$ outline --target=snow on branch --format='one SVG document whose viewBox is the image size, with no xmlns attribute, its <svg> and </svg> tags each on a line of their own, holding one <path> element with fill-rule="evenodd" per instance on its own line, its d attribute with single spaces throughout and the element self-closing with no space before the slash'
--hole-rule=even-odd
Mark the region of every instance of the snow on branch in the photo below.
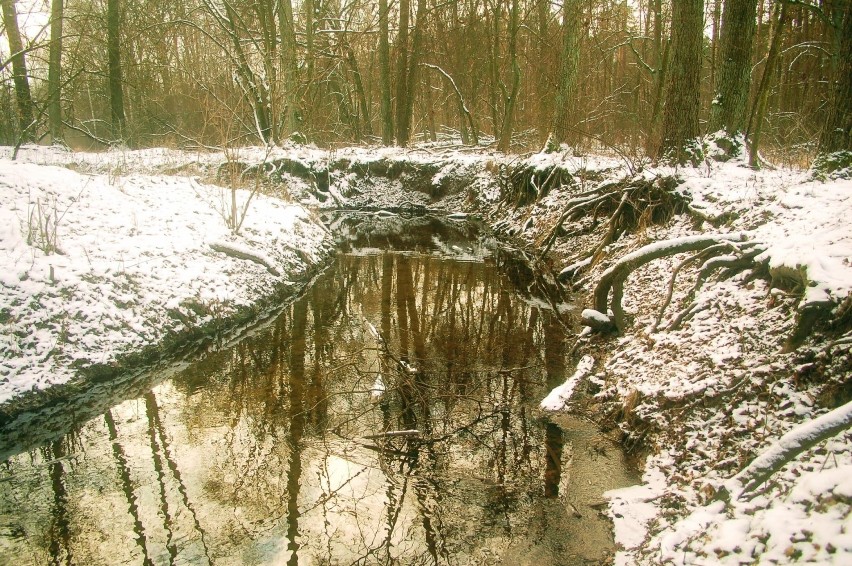
<svg viewBox="0 0 852 566">
<path fill-rule="evenodd" d="M 587 355 L 582 357 L 577 366 L 575 373 L 562 384 L 554 388 L 540 403 L 540 407 L 545 410 L 556 411 L 562 409 L 570 399 L 575 389 L 582 379 L 586 377 L 591 371 L 595 361 L 592 356 Z"/>
<path fill-rule="evenodd" d="M 606 313 L 611 306 L 616 327 L 621 331 L 624 327 L 624 313 L 621 303 L 624 282 L 633 271 L 650 262 L 657 259 L 685 252 L 698 251 L 726 242 L 745 241 L 744 233 L 733 233 L 731 234 L 701 235 L 684 237 L 656 242 L 647 245 L 621 258 L 603 273 L 594 291 L 594 309 L 601 313 Z M 608 306 L 610 291 L 612 291 L 612 300 Z"/>
<path fill-rule="evenodd" d="M 803 452 L 849 428 L 852 424 L 852 401 L 825 414 L 795 427 L 780 438 L 729 481 L 720 495 L 729 494 L 732 499 L 737 499 L 755 490 L 785 465 Z"/>
<path fill-rule="evenodd" d="M 219 240 L 209 243 L 210 247 L 215 251 L 222 253 L 234 258 L 252 261 L 265 267 L 273 276 L 280 276 L 280 272 L 275 266 L 273 261 L 267 256 L 245 246 L 236 243 Z"/>
<path fill-rule="evenodd" d="M 436 65 L 421 63 L 422 67 L 430 68 L 436 71 L 446 78 L 452 87 L 458 99 L 459 105 L 461 110 L 467 119 L 468 123 L 473 139 L 474 145 L 478 145 L 479 141 L 476 126 L 462 94 L 460 90 L 452 76 L 440 67 Z"/>
</svg>

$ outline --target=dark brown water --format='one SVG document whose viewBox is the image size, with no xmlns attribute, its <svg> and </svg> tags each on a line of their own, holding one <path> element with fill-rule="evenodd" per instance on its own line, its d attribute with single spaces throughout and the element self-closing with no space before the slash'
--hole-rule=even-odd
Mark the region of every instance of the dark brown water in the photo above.
<svg viewBox="0 0 852 566">
<path fill-rule="evenodd" d="M 572 418 L 547 419 L 535 408 L 550 388 L 564 381 L 572 324 L 562 296 L 529 290 L 543 289 L 523 262 L 492 248 L 469 227 L 428 220 L 371 222 L 347 217 L 335 229 L 349 240 L 331 268 L 302 296 L 262 329 L 155 382 L 102 385 L 83 401 L 61 403 L 44 415 L 20 416 L 0 446 L 9 459 L 0 466 L 0 564 L 536 564 L 581 564 L 602 562 L 613 549 L 608 525 L 597 513 L 603 490 L 628 484 L 633 479 L 617 449 L 600 436 L 593 425 Z"/>
</svg>

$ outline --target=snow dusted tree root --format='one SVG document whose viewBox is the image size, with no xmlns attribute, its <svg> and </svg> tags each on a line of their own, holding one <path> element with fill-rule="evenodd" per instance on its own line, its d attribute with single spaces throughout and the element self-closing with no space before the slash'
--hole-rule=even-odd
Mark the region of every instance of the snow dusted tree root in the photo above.
<svg viewBox="0 0 852 566">
<path fill-rule="evenodd" d="M 602 183 L 590 190 L 579 193 L 568 201 L 563 212 L 546 237 L 540 243 L 542 256 L 547 254 L 564 228 L 565 222 L 575 222 L 591 217 L 591 229 L 599 227 L 599 218 L 604 217 L 603 236 L 588 256 L 589 262 L 577 262 L 571 275 L 599 259 L 605 247 L 615 241 L 623 234 L 645 226 L 663 224 L 674 216 L 687 210 L 688 198 L 674 190 L 678 183 L 675 177 L 658 177 L 651 179 L 637 177 Z M 590 228 L 581 227 L 567 234 L 568 237 L 579 235 Z"/>
<path fill-rule="evenodd" d="M 603 273 L 594 291 L 594 306 L 583 313 L 583 323 L 599 332 L 608 332 L 612 327 L 605 323 L 609 319 L 617 332 L 623 331 L 626 325 L 626 316 L 621 303 L 623 298 L 625 281 L 633 271 L 654 260 L 687 252 L 697 252 L 679 263 L 672 271 L 664 301 L 650 329 L 651 333 L 657 331 L 672 300 L 676 279 L 683 268 L 692 263 L 701 262 L 695 282 L 685 298 L 683 307 L 665 327 L 666 331 L 679 329 L 682 324 L 710 306 L 708 302 L 695 302 L 696 295 L 704 283 L 715 274 L 724 279 L 746 270 L 771 277 L 770 287 L 780 287 L 776 280 L 777 271 L 799 271 L 780 268 L 759 271 L 763 266 L 759 260 L 766 247 L 762 242 L 747 241 L 744 234 L 699 235 L 652 243 L 621 258 Z M 852 299 L 845 299 L 839 308 L 837 302 L 831 300 L 815 301 L 804 301 L 799 305 L 794 328 L 784 346 L 784 352 L 792 352 L 802 345 L 818 324 L 833 320 L 834 331 L 842 330 L 844 317 L 849 319 L 842 306 Z M 800 291 L 807 285 L 806 274 L 800 273 Z"/>
<path fill-rule="evenodd" d="M 612 318 L 617 330 L 622 331 L 625 326 L 625 313 L 621 305 L 624 289 L 624 282 L 633 271 L 654 260 L 686 252 L 704 251 L 710 249 L 718 253 L 730 247 L 735 247 L 736 242 L 744 242 L 745 238 L 744 234 L 733 234 L 700 235 L 656 242 L 645 246 L 621 258 L 603 273 L 594 291 L 594 310 L 604 314 L 611 310 L 613 314 Z M 727 265 L 733 265 L 739 258 L 730 255 Z M 727 263 L 722 262 L 714 265 L 713 270 Z M 708 267 L 704 278 L 711 272 Z M 705 273 L 704 266 L 700 273 Z M 712 259 L 705 262 L 706 266 Z M 678 275 L 676 270 L 674 276 Z"/>
<path fill-rule="evenodd" d="M 674 269 L 670 279 L 666 298 L 651 329 L 652 332 L 656 331 L 671 301 L 676 279 L 681 269 L 686 265 L 694 261 L 701 261 L 702 263 L 692 289 L 688 293 L 686 299 L 686 306 L 677 314 L 666 328 L 666 330 L 674 330 L 679 328 L 682 324 L 707 307 L 706 303 L 699 304 L 694 302 L 697 292 L 708 278 L 718 271 L 722 271 L 721 278 L 726 278 L 755 266 L 755 258 L 765 249 L 757 242 L 737 242 L 727 241 L 709 247 L 686 259 Z"/>
<path fill-rule="evenodd" d="M 852 401 L 825 414 L 795 427 L 757 457 L 745 468 L 727 482 L 717 495 L 716 499 L 722 500 L 739 499 L 753 492 L 787 464 L 802 453 L 852 427 Z"/>
<path fill-rule="evenodd" d="M 573 177 L 570 172 L 558 166 L 553 166 L 542 168 L 534 164 L 523 162 L 516 166 L 511 167 L 500 176 L 501 192 L 505 200 L 517 207 L 523 206 L 539 200 L 548 194 L 550 190 L 558 186 L 573 183 Z"/>
</svg>

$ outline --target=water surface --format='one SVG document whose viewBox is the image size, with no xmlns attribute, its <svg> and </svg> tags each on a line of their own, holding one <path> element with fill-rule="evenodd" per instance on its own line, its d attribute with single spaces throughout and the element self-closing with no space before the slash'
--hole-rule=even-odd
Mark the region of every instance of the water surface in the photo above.
<svg viewBox="0 0 852 566">
<path fill-rule="evenodd" d="M 603 562 L 614 547 L 606 523 L 599 515 L 602 491 L 632 481 L 620 452 L 589 423 L 570 418 L 546 419 L 535 407 L 551 388 L 566 379 L 566 344 L 574 335 L 568 299 L 542 283 L 522 260 L 497 248 L 470 225 L 418 219 L 344 217 L 334 229 L 346 239 L 332 267 L 276 318 L 231 346 L 212 352 L 165 378 L 98 388 L 94 400 L 52 408 L 46 415 L 21 416 L 0 451 L 10 458 L 0 466 L 0 564 L 582 564 Z"/>
</svg>

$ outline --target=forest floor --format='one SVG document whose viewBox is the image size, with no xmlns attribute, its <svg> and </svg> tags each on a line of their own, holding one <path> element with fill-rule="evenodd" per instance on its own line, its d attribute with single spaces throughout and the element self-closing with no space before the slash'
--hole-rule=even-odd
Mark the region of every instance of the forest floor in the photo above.
<svg viewBox="0 0 852 566">
<path fill-rule="evenodd" d="M 602 245 L 612 210 L 603 207 L 564 221 L 540 265 L 555 274 L 570 265 L 579 308 L 592 305 L 591 292 L 611 265 L 648 244 L 710 233 L 738 234 L 759 245 L 760 255 L 725 279 L 713 273 L 696 285 L 705 258 L 686 253 L 661 258 L 637 268 L 626 282 L 623 302 L 629 323 L 620 335 L 583 331 L 569 354 L 581 370 L 551 406 L 592 415 L 634 453 L 644 472 L 642 485 L 610 493 L 607 512 L 614 519 L 619 564 L 849 563 L 852 558 L 852 435 L 848 429 L 798 455 L 749 494 L 720 498 L 731 478 L 790 431 L 852 399 L 852 227 L 852 180 L 814 181 L 803 170 L 751 170 L 738 161 L 705 163 L 701 168 L 642 167 L 615 157 L 574 157 L 571 152 L 514 157 L 425 146 L 413 150 L 356 148 L 330 152 L 309 148 L 235 150 L 225 154 L 146 150 L 89 154 L 23 147 L 16 162 L 0 156 L 0 403 L 73 379 L 81 367 L 120 365 L 122 357 L 195 328 L 256 311 L 257 298 L 295 291 L 332 250 L 332 237 L 317 220 L 316 211 L 330 207 L 435 209 L 479 215 L 502 237 L 535 255 L 545 249 L 564 211 L 603 186 L 652 185 L 662 179 L 677 179 L 670 191 L 683 206 L 673 214 L 638 214 L 626 232 Z M 805 334 L 793 336 L 808 305 L 830 304 L 830 313 Z M 555 170 L 561 181 L 543 190 Z M 597 247 L 596 262 L 581 261 Z M 221 187 L 239 181 L 239 191 Z M 242 222 L 237 234 L 228 225 Z"/>
</svg>

